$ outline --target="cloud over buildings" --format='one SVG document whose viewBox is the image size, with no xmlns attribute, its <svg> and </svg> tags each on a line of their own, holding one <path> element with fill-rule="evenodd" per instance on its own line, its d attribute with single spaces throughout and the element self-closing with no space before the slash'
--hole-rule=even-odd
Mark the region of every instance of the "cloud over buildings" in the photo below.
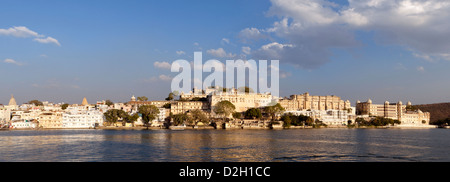
<svg viewBox="0 0 450 182">
<path fill-rule="evenodd" d="M 394 45 L 403 47 L 416 57 L 428 60 L 450 60 L 450 24 L 447 20 L 450 16 L 450 2 L 443 0 L 373 0 L 363 1 L 349 0 L 348 5 L 341 5 L 325 0 L 271 0 L 272 4 L 267 15 L 280 18 L 270 27 L 256 29 L 252 27 L 246 28 L 239 33 L 240 37 L 246 40 L 255 40 L 269 37 L 270 43 L 266 43 L 251 53 L 255 59 L 279 59 L 281 63 L 289 63 L 305 69 L 314 69 L 330 61 L 333 49 L 349 50 L 363 46 L 362 41 L 357 39 L 356 34 L 360 32 L 373 32 L 376 43 L 382 45 Z"/>
</svg>

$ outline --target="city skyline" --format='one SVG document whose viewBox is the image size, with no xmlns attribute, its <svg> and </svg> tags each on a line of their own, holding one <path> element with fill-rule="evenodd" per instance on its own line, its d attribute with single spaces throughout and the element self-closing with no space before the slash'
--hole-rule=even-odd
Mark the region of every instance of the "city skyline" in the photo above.
<svg viewBox="0 0 450 182">
<path fill-rule="evenodd" d="M 178 59 L 193 60 L 194 51 L 203 51 L 204 60 L 215 59 L 224 62 L 228 59 L 280 59 L 280 97 L 307 92 L 317 95 L 338 95 L 353 104 L 358 100 L 365 101 L 369 98 L 378 103 L 386 101 L 410 101 L 414 104 L 450 102 L 449 87 L 450 49 L 448 38 L 450 24 L 445 20 L 449 17 L 450 3 L 443 1 L 413 1 L 409 0 L 356 2 L 350 1 L 303 0 L 241 1 L 169 1 L 78 1 L 74 2 L 48 1 L 3 1 L 0 10 L 0 71 L 3 75 L 0 103 L 7 105 L 12 93 L 19 104 L 35 99 L 53 102 L 80 103 L 85 96 L 90 103 L 108 99 L 114 102 L 128 102 L 131 96 L 146 96 L 151 100 L 163 100 L 170 91 L 170 81 L 177 73 L 170 73 L 170 63 Z"/>
</svg>

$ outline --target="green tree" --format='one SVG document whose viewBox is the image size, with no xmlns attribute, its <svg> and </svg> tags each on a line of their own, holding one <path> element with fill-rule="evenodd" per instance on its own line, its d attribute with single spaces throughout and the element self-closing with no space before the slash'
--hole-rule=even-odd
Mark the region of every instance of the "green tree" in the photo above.
<svg viewBox="0 0 450 182">
<path fill-rule="evenodd" d="M 250 119 L 260 119 L 262 116 L 261 110 L 257 108 L 251 108 L 247 110 L 244 115 L 245 115 L 245 118 Z"/>
<path fill-rule="evenodd" d="M 115 104 L 110 100 L 109 99 L 105 101 L 105 105 L 110 106 Z"/>
<path fill-rule="evenodd" d="M 32 100 L 27 103 L 29 104 L 34 104 L 36 106 L 43 106 L 43 103 L 41 101 L 37 100 Z"/>
<path fill-rule="evenodd" d="M 217 103 L 213 109 L 215 113 L 221 116 L 223 116 L 224 122 L 226 118 L 235 111 L 235 107 L 231 102 L 227 101 L 222 101 L 218 103 Z"/>
<path fill-rule="evenodd" d="M 208 116 L 202 111 L 198 109 L 197 109 L 190 111 L 191 117 L 191 118 L 194 123 L 195 126 L 196 124 L 197 126 L 198 122 L 207 123 L 209 122 Z"/>
<path fill-rule="evenodd" d="M 283 127 L 288 128 L 291 126 L 291 118 L 290 116 L 285 114 L 285 115 L 282 116 L 281 119 L 283 122 Z"/>
<path fill-rule="evenodd" d="M 191 124 L 192 120 L 186 113 L 181 113 L 179 114 L 173 115 L 172 117 L 173 121 L 173 125 L 176 126 L 181 125 L 185 123 Z"/>
<path fill-rule="evenodd" d="M 272 121 L 275 121 L 275 117 L 280 114 L 285 110 L 278 102 L 277 104 L 276 104 L 272 106 L 268 106 L 264 108 L 265 113 L 267 113 L 270 117 L 271 115 Z"/>
<path fill-rule="evenodd" d="M 105 119 L 108 125 L 111 125 L 119 121 L 119 118 L 123 119 L 127 117 L 128 114 L 125 111 L 116 109 L 111 109 L 107 111 L 104 114 Z"/>
<path fill-rule="evenodd" d="M 168 97 L 164 100 L 170 101 L 174 99 L 174 93 L 170 92 L 172 93 L 169 93 Z"/>
<path fill-rule="evenodd" d="M 64 110 L 68 108 L 69 104 L 65 103 L 66 104 L 61 105 L 61 109 Z"/>
<path fill-rule="evenodd" d="M 140 96 L 142 97 L 137 97 L 137 100 L 140 101 L 148 101 L 148 98 L 145 96 Z"/>
<path fill-rule="evenodd" d="M 239 112 L 234 112 L 232 115 L 234 119 L 240 119 L 242 114 Z"/>
<path fill-rule="evenodd" d="M 158 108 L 156 106 L 152 105 L 143 105 L 138 108 L 138 112 L 141 114 L 144 125 L 148 127 L 149 122 L 154 120 L 159 113 L 160 112 Z"/>
</svg>

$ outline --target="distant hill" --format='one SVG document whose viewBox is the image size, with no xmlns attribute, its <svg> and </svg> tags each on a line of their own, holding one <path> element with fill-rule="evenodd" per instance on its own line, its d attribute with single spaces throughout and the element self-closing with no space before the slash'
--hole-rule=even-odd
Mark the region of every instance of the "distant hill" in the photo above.
<svg viewBox="0 0 450 182">
<path fill-rule="evenodd" d="M 436 121 L 441 119 L 450 118 L 450 103 L 437 103 L 435 104 L 431 104 L 417 105 L 413 105 L 416 107 L 420 109 L 421 111 L 426 112 L 430 112 L 431 118 L 430 117 L 430 122 L 432 123 Z"/>
</svg>

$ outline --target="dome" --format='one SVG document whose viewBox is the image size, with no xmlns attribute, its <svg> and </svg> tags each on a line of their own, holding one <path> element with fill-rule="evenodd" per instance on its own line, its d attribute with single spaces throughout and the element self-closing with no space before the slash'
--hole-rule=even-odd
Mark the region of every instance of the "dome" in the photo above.
<svg viewBox="0 0 450 182">
<path fill-rule="evenodd" d="M 136 99 L 134 95 L 131 97 L 131 101 L 136 101 Z"/>
<path fill-rule="evenodd" d="M 11 95 L 11 98 L 8 105 L 16 106 L 17 104 L 15 98 L 14 99 L 13 95 Z"/>
<path fill-rule="evenodd" d="M 372 102 L 373 101 L 369 98 L 367 102 L 367 103 L 371 104 Z"/>
</svg>

